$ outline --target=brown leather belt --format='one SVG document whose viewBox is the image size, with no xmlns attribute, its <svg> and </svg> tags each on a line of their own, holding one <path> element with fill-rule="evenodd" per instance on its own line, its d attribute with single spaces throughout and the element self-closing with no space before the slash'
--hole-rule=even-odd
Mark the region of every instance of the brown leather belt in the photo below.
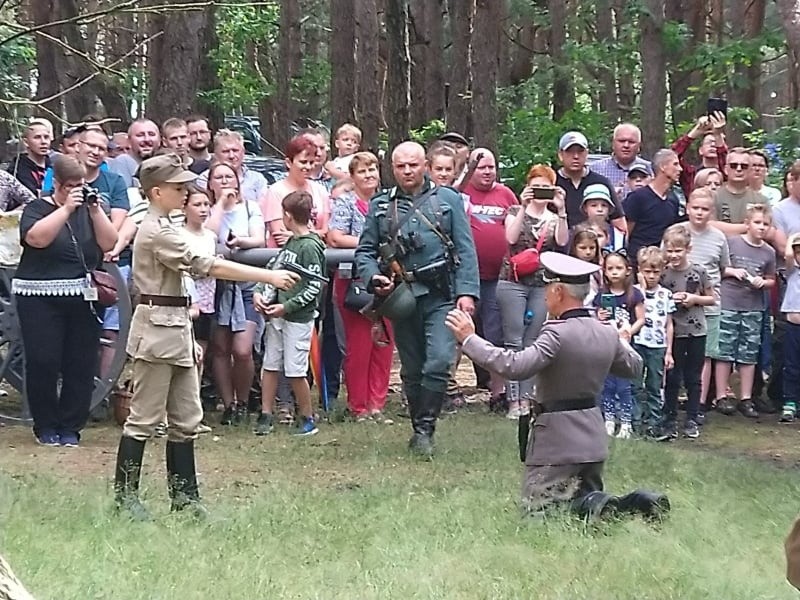
<svg viewBox="0 0 800 600">
<path fill-rule="evenodd" d="M 151 306 L 180 307 L 189 307 L 191 304 L 191 299 L 186 296 L 173 296 L 159 295 L 141 294 L 139 297 L 139 304 Z"/>
</svg>

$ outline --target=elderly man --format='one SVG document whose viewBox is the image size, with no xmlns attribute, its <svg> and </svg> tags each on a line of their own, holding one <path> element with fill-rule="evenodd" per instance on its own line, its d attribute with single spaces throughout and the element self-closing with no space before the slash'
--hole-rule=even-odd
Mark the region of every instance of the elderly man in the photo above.
<svg viewBox="0 0 800 600">
<path fill-rule="evenodd" d="M 555 503 L 567 502 L 582 516 L 598 516 L 611 507 L 655 515 L 670 508 L 666 496 L 640 491 L 618 498 L 603 492 L 602 471 L 608 455 L 608 438 L 596 400 L 609 373 L 620 377 L 635 378 L 641 375 L 642 359 L 619 335 L 615 328 L 597 320 L 582 304 L 590 289 L 590 277 L 600 266 L 557 253 L 547 252 L 540 257 L 545 271 L 547 310 L 555 319 L 545 323 L 533 345 L 519 352 L 497 348 L 475 334 L 471 316 L 457 309 L 448 314 L 446 321 L 466 355 L 483 366 L 513 380 L 520 380 L 537 375 L 537 401 L 531 412 L 535 414 L 531 436 L 521 426 L 520 451 L 526 466 L 522 495 L 523 504 L 528 511 L 537 512 Z"/>
<path fill-rule="evenodd" d="M 462 311 L 473 313 L 479 294 L 478 269 L 474 244 L 460 195 L 450 188 L 435 186 L 426 176 L 426 161 L 424 147 L 412 142 L 403 142 L 392 151 L 392 167 L 397 186 L 373 199 L 370 204 L 362 234 L 355 252 L 355 262 L 359 277 L 368 283 L 368 289 L 379 297 L 377 312 L 393 320 L 396 344 L 401 361 L 401 377 L 408 400 L 414 434 L 409 445 L 412 451 L 426 457 L 433 454 L 433 435 L 443 402 L 455 351 L 454 340 L 443 324 L 448 311 L 457 306 Z"/>
<path fill-rule="evenodd" d="M 108 162 L 111 171 L 122 176 L 127 188 L 139 187 L 135 179 L 135 175 L 142 161 L 154 155 L 161 145 L 161 138 L 158 127 L 152 120 L 142 118 L 132 122 L 128 130 L 128 137 L 130 148 L 128 152 L 117 157 Z"/>
<path fill-rule="evenodd" d="M 258 202 L 268 185 L 267 181 L 262 174 L 254 170 L 249 169 L 243 162 L 245 153 L 243 136 L 239 133 L 228 129 L 221 129 L 214 135 L 213 150 L 213 162 L 223 162 L 230 165 L 236 172 L 239 180 L 239 187 L 241 196 L 245 201 Z M 208 177 L 208 169 L 197 178 L 197 186 L 203 189 L 207 189 Z"/>
<path fill-rule="evenodd" d="M 630 193 L 623 203 L 628 225 L 628 257 L 631 263 L 635 263 L 638 250 L 646 246 L 660 246 L 664 230 L 678 220 L 680 207 L 678 199 L 672 191 L 673 186 L 678 183 L 681 171 L 678 156 L 673 150 L 661 149 L 653 157 L 654 178 L 649 184 Z"/>
<path fill-rule="evenodd" d="M 627 178 L 629 172 L 635 166 L 643 168 L 646 174 L 651 172 L 650 162 L 638 156 L 641 146 L 641 131 L 637 126 L 631 123 L 620 123 L 614 130 L 612 140 L 612 155 L 608 158 L 596 161 L 589 166 L 592 171 L 606 177 L 611 183 L 620 198 L 624 198 Z"/>
</svg>

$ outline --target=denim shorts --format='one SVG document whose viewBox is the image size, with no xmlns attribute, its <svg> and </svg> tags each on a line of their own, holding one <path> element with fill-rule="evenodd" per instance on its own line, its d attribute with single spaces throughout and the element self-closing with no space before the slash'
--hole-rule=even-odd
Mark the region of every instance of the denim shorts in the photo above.
<svg viewBox="0 0 800 600">
<path fill-rule="evenodd" d="M 763 311 L 736 311 L 722 310 L 720 320 L 719 345 L 719 360 L 747 365 L 755 365 L 758 361 L 758 355 L 761 343 L 761 335 Z"/>
<path fill-rule="evenodd" d="M 119 331 L 120 327 L 120 317 L 118 305 L 114 304 L 113 306 L 106 307 L 103 317 L 103 322 L 102 329 L 109 331 Z M 120 266 L 118 267 L 123 279 L 127 283 L 130 279 L 131 266 Z M 121 289 L 120 293 L 124 291 Z"/>
</svg>

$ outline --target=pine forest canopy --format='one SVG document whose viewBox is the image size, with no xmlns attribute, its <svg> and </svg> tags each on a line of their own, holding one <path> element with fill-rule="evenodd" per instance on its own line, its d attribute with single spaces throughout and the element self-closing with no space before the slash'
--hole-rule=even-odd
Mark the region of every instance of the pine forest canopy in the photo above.
<svg viewBox="0 0 800 600">
<path fill-rule="evenodd" d="M 707 97 L 726 97 L 731 105 L 729 140 L 753 147 L 772 143 L 786 160 L 797 149 L 800 135 L 800 0 L 270 0 L 212 2 L 204 0 L 8 0 L 0 3 L 0 139 L 16 139 L 21 123 L 33 115 L 48 117 L 59 129 L 92 113 L 108 118 L 109 131 L 123 130 L 132 117 L 144 114 L 159 122 L 196 111 L 208 115 L 216 126 L 229 114 L 257 115 L 266 147 L 282 148 L 295 126 L 318 122 L 334 129 L 346 121 L 356 123 L 364 133 L 363 147 L 375 150 L 411 137 L 425 142 L 445 130 L 458 130 L 479 145 L 497 149 L 508 176 L 519 179 L 529 163 L 553 160 L 557 138 L 568 129 L 584 130 L 596 151 L 608 150 L 612 126 L 621 121 L 635 121 L 643 130 L 643 153 L 647 155 L 669 142 L 705 111 Z"/>
</svg>

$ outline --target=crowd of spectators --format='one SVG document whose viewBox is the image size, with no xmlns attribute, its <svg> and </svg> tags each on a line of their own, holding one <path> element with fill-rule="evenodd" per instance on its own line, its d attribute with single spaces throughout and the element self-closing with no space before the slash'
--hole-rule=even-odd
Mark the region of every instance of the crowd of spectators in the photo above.
<svg viewBox="0 0 800 600">
<path fill-rule="evenodd" d="M 779 411 L 784 422 L 796 417 L 800 369 L 800 294 L 794 250 L 800 248 L 800 160 L 786 171 L 783 191 L 767 184 L 769 161 L 764 151 L 726 146 L 724 114 L 700 117 L 691 130 L 647 160 L 640 155 L 641 133 L 636 124 L 624 123 L 614 128 L 610 156 L 589 164 L 589 140 L 579 131 L 566 132 L 557 143 L 558 165 L 532 165 L 519 195 L 498 181 L 497 160 L 489 148 L 473 148 L 458 132 L 447 133 L 428 148 L 428 177 L 438 185 L 455 187 L 462 194 L 479 260 L 481 299 L 475 316 L 479 332 L 496 345 L 521 351 L 534 340 L 547 316 L 541 267 L 526 259 L 543 251 L 561 251 L 602 266 L 585 304 L 622 331 L 646 360 L 643 381 L 608 379 L 601 398 L 608 434 L 624 439 L 636 434 L 662 440 L 699 436 L 710 411 L 754 417 Z M 264 247 L 290 249 L 297 239 L 312 237 L 332 248 L 355 249 L 372 196 L 382 188 L 379 158 L 360 149 L 361 131 L 349 123 L 336 131 L 333 142 L 338 155 L 331 158 L 325 132 L 306 129 L 290 140 L 285 149 L 286 177 L 272 184 L 245 164 L 243 136 L 225 128 L 213 134 L 206 119 L 197 115 L 158 124 L 144 118 L 111 135 L 92 123 L 65 131 L 55 152 L 52 126 L 45 119 L 32 119 L 23 135 L 25 149 L 0 176 L 0 209 L 26 208 L 22 228 L 23 258 L 15 285 L 29 368 L 28 392 L 40 442 L 76 441 L 86 418 L 86 384 L 62 384 L 59 410 L 54 380 L 69 367 L 77 337 L 44 356 L 38 325 L 25 315 L 27 304 L 53 302 L 66 312 L 72 293 L 43 295 L 41 280 L 77 281 L 101 260 L 116 261 L 127 278 L 131 263 L 131 244 L 149 203 L 138 190 L 137 169 L 143 160 L 161 151 L 176 152 L 198 176 L 184 214 L 169 217 L 182 224 L 195 251 L 209 253 Z M 255 371 L 254 348 L 265 356 L 266 385 L 261 414 L 270 414 L 277 395 L 278 423 L 292 423 L 298 402 L 304 418 L 311 417 L 292 352 L 281 353 L 286 369 L 278 368 L 270 319 L 275 319 L 255 284 L 207 280 L 186 285 L 194 300 L 195 336 L 207 348 L 225 425 L 236 424 L 249 404 Z M 392 323 L 363 316 L 366 292 L 349 262 L 330 266 L 331 286 L 318 290 L 321 300 L 317 316 L 325 368 L 325 394 L 336 397 L 343 377 L 348 411 L 357 422 L 392 423 L 385 410 L 393 352 Z M 515 420 L 527 414 L 536 398 L 535 380 L 507 381 L 476 368 L 478 387 L 485 388 L 488 407 Z M 64 317 L 72 329 L 86 320 L 84 335 L 113 337 L 119 329 L 119 315 L 112 306 L 101 315 Z M 77 198 L 84 184 L 98 191 L 104 208 L 73 224 L 71 198 Z M 84 379 L 108 368 L 108 357 L 100 350 L 78 367 Z M 448 410 L 456 411 L 466 403 L 454 376 L 448 389 Z M 62 216 L 59 232 L 46 239 L 39 234 L 52 211 Z M 306 354 L 311 342 L 304 326 L 289 339 Z M 273 428 L 263 418 L 255 433 L 266 436 Z M 685 397 L 686 416 L 678 428 L 678 408 Z M 731 372 L 738 373 L 737 395 L 729 387 Z M 301 221 L 306 201 L 310 204 L 308 223 Z M 46 259 L 56 248 L 59 260 Z M 696 161 L 689 157 L 697 141 Z"/>
</svg>

